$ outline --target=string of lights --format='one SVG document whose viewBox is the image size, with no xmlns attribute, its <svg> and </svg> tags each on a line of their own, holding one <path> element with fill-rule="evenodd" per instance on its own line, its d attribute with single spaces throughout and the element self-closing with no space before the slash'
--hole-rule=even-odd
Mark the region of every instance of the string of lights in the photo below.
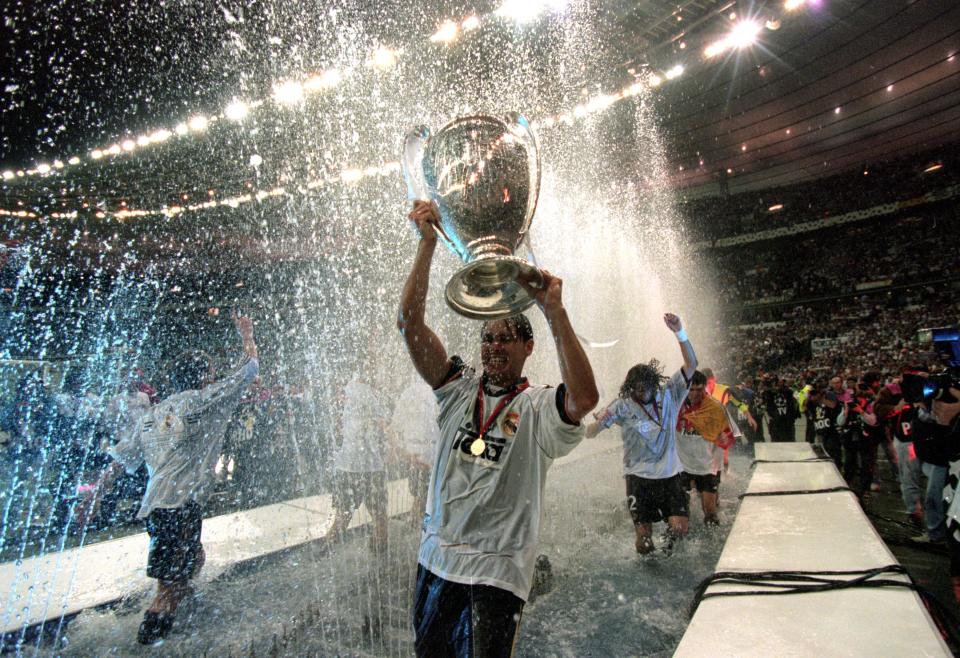
<svg viewBox="0 0 960 658">
<path fill-rule="evenodd" d="M 818 124 L 818 130 L 840 124 L 851 124 L 854 119 L 889 104 L 902 102 L 906 98 L 927 90 L 956 76 L 960 71 L 956 71 L 938 79 L 892 95 L 893 90 L 899 85 L 903 87 L 910 79 L 949 62 L 949 57 L 944 57 L 930 65 L 889 83 L 885 81 L 878 86 L 858 95 L 846 99 L 843 106 L 836 106 L 831 109 L 816 108 L 807 114 L 779 124 L 763 132 L 750 130 L 803 107 L 824 99 L 835 92 L 817 97 L 802 105 L 793 107 L 775 114 L 764 116 L 757 121 L 741 126 L 727 135 L 728 139 L 696 154 L 700 161 L 707 162 L 711 153 L 724 151 L 739 143 L 742 154 L 748 151 L 754 154 L 770 149 L 785 143 L 799 140 L 807 136 L 809 132 L 796 128 L 805 125 L 811 126 L 819 119 L 829 119 L 829 125 Z M 875 95 L 886 96 L 883 100 L 871 104 L 869 108 L 857 111 L 839 112 L 842 107 L 853 107 L 856 103 Z M 736 138 L 738 132 L 752 135 L 749 139 Z M 768 142 L 748 149 L 748 142 Z M 867 80 L 875 76 L 867 75 L 848 86 Z M 695 157 L 689 154 L 679 156 L 681 160 Z M 855 126 L 838 134 L 855 131 Z M 903 110 L 914 109 L 915 104 Z M 750 162 L 757 162 L 755 157 Z"/>
<path fill-rule="evenodd" d="M 904 99 L 943 82 L 942 79 L 913 90 L 898 97 L 856 112 L 847 113 L 830 125 L 824 128 L 829 134 L 825 135 L 818 129 L 818 140 L 814 142 L 800 143 L 809 133 L 798 132 L 782 139 L 775 143 L 757 147 L 751 154 L 748 164 L 755 169 L 763 169 L 764 163 L 776 157 L 782 160 L 783 156 L 802 151 L 819 145 L 823 137 L 836 138 L 879 124 L 887 124 L 878 127 L 876 134 L 907 124 L 914 120 L 915 111 L 935 103 L 949 102 L 951 96 L 956 97 L 958 92 L 916 102 L 900 108 L 897 112 L 887 114 L 855 124 L 854 119 L 867 115 L 886 103 L 900 102 Z M 756 154 L 788 142 L 795 142 L 792 148 L 761 156 Z M 951 109 L 954 105 L 943 108 L 923 111 L 925 120 Z M 708 169 L 689 174 L 693 178 L 713 175 Z M 891 120 L 901 116 L 907 117 L 902 123 L 890 125 Z M 779 166 L 788 164 L 796 159 L 783 160 Z M 959 70 L 944 79 L 948 79 L 960 74 Z M 830 130 L 839 126 L 842 130 Z M 734 162 L 729 162 L 733 167 L 738 165 Z M 839 146 L 850 145 L 845 143 Z"/>
<path fill-rule="evenodd" d="M 198 114 L 170 129 L 162 128 L 134 138 L 130 137 L 106 147 L 91 150 L 86 159 L 119 162 L 118 157 L 148 146 L 206 131 L 219 122 L 241 122 L 253 111 L 268 105 L 295 106 L 303 103 L 307 95 L 333 88 L 345 78 L 348 72 L 333 69 L 307 77 L 305 81 L 287 80 L 274 85 L 272 99 L 247 102 L 235 100 L 220 114 L 208 116 Z M 268 191 L 261 191 L 181 205 L 166 205 L 154 209 L 121 207 L 113 210 L 97 206 L 96 210 L 84 204 L 98 218 L 112 217 L 122 219 L 159 215 L 170 217 L 186 212 L 195 212 L 225 206 L 233 208 L 267 198 L 307 191 L 334 184 L 353 184 L 372 177 L 392 175 L 400 170 L 399 162 L 387 162 L 362 168 L 351 166 L 342 167 L 338 175 L 323 179 L 308 179 L 297 185 L 276 187 Z M 684 64 L 677 64 L 665 71 L 648 73 L 614 93 L 599 93 L 567 111 L 532 121 L 534 129 L 541 130 L 563 125 L 571 126 L 576 121 L 603 110 L 620 101 L 633 97 L 646 90 L 652 90 L 684 74 Z M 508 0 L 498 10 L 486 16 L 471 15 L 457 22 L 446 21 L 430 36 L 430 41 L 449 45 L 494 17 L 508 17 L 520 21 L 530 20 L 546 10 L 561 10 L 567 2 L 556 0 L 549 2 L 523 2 Z M 705 62 L 730 49 L 746 48 L 755 42 L 762 28 L 756 20 L 745 19 L 734 23 L 731 34 L 709 45 L 702 55 Z M 27 176 L 47 176 L 84 162 L 84 158 L 75 154 L 64 161 L 56 158 L 52 164 L 41 163 L 30 169 L 6 170 L 0 175 L 6 181 Z M 392 68 L 401 52 L 381 48 L 373 52 L 366 64 L 383 69 Z M 784 4 L 785 13 L 792 12 L 806 4 L 800 0 Z M 78 209 L 50 214 L 58 218 L 77 217 Z M 25 212 L 18 209 L 9 213 Z"/>
<path fill-rule="evenodd" d="M 797 183 L 818 178 L 825 159 L 832 161 L 840 168 L 849 167 L 868 162 L 881 160 L 884 156 L 902 154 L 903 146 L 900 142 L 933 131 L 948 131 L 960 118 L 954 114 L 932 125 L 921 127 L 894 138 L 888 139 L 878 151 L 875 147 L 863 148 L 848 152 L 834 157 L 829 156 L 833 152 L 850 147 L 849 144 L 825 147 L 817 151 L 788 160 L 774 168 L 759 168 L 763 173 L 750 178 L 748 187 L 758 189 L 780 183 Z M 785 172 L 776 170 L 791 164 L 795 164 L 812 159 L 811 164 L 801 167 L 811 171 L 807 174 L 797 174 L 798 167 Z M 960 104 L 955 104 L 942 111 L 946 112 L 958 108 Z M 899 125 L 912 125 L 911 121 Z M 712 172 L 703 174 L 713 176 Z M 788 175 L 790 180 L 784 180 Z"/>
<path fill-rule="evenodd" d="M 763 70 L 772 64 L 784 61 L 790 53 L 807 49 L 828 31 L 829 27 L 817 33 L 811 34 L 798 43 L 757 65 L 757 69 L 744 69 L 738 76 L 732 76 L 730 80 L 706 89 L 702 89 L 686 98 L 687 105 L 697 107 L 696 111 L 686 114 L 677 114 L 665 119 L 663 126 L 679 126 L 672 133 L 679 136 L 722 123 L 727 120 L 726 116 L 699 123 L 695 120 L 705 116 L 718 116 L 713 110 L 722 110 L 728 101 L 725 93 L 713 104 L 699 105 L 694 101 L 713 91 L 722 91 L 736 82 L 754 74 L 754 70 Z M 779 67 L 782 72 L 778 75 L 760 78 L 760 83 L 751 88 L 744 88 L 743 84 L 738 85 L 740 98 L 756 93 L 762 93 L 765 89 L 773 87 L 785 78 L 801 75 L 810 70 L 815 70 L 822 63 L 830 62 L 837 54 L 831 48 L 815 58 L 803 60 L 804 64 L 801 68 Z M 906 36 L 891 42 L 881 40 L 877 48 L 863 53 L 846 67 L 849 71 L 862 62 L 870 62 L 871 76 L 876 74 L 876 55 L 886 50 L 893 50 L 892 46 L 902 41 L 917 38 L 913 36 Z M 875 24 L 866 25 L 863 30 L 856 35 L 855 39 L 859 39 L 900 18 L 905 8 L 901 8 L 891 16 Z M 936 24 L 946 14 L 954 11 L 954 7 L 949 7 L 921 26 L 919 31 Z M 830 72 L 805 79 L 806 84 L 811 87 L 831 76 Z M 859 8 L 838 19 L 839 23 L 851 17 Z"/>
<path fill-rule="evenodd" d="M 763 62 L 757 62 L 755 67 L 739 67 L 733 75 L 716 78 L 715 84 L 706 84 L 690 92 L 684 104 L 691 109 L 688 113 L 680 112 L 664 119 L 663 126 L 678 127 L 674 133 L 680 135 L 723 122 L 725 118 L 703 120 L 703 117 L 713 117 L 717 115 L 716 110 L 723 110 L 728 102 L 728 95 L 732 87 L 736 87 L 740 97 L 755 93 L 762 93 L 765 89 L 773 87 L 785 78 L 802 74 L 814 64 L 836 56 L 836 48 L 809 60 L 809 47 L 826 36 L 839 25 L 853 25 L 852 17 L 874 0 L 866 0 L 839 17 L 835 21 L 814 32 L 805 32 L 795 43 L 787 44 L 775 54 L 765 51 L 769 56 Z M 782 72 L 778 75 L 756 76 L 758 71 L 765 70 L 772 65 L 788 62 L 792 54 L 798 54 L 804 66 L 798 70 L 789 66 L 776 68 Z M 856 33 L 843 47 L 870 31 L 873 26 L 866 26 L 863 31 Z M 819 75 L 809 83 L 814 83 L 821 79 Z"/>
</svg>

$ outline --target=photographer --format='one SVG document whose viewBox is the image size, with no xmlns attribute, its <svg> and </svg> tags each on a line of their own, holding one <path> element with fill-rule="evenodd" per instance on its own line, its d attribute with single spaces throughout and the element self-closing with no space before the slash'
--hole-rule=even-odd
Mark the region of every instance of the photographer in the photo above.
<svg viewBox="0 0 960 658">
<path fill-rule="evenodd" d="M 912 425 L 912 438 L 919 458 L 927 463 L 949 462 L 949 469 L 946 485 L 943 489 L 943 500 L 946 507 L 946 537 L 951 559 L 951 576 L 955 596 L 960 603 L 960 498 L 956 494 L 960 477 L 960 421 L 960 384 L 957 380 L 956 372 L 952 367 L 948 372 L 929 377 L 923 372 L 904 373 L 902 386 L 904 398 L 916 408 L 916 417 Z"/>
</svg>

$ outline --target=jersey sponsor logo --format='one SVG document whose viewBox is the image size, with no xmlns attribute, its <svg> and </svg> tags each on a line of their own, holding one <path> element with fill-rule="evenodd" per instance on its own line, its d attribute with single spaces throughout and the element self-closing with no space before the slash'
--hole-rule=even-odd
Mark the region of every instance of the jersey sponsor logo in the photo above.
<svg viewBox="0 0 960 658">
<path fill-rule="evenodd" d="M 480 455 L 474 456 L 471 451 L 471 446 L 478 437 L 478 432 L 467 426 L 461 426 L 457 431 L 454 439 L 453 448 L 461 460 L 492 468 L 502 468 L 501 460 L 505 458 L 505 453 L 508 446 L 507 438 L 492 436 L 489 433 L 483 437 L 484 443 L 484 450 Z"/>
</svg>

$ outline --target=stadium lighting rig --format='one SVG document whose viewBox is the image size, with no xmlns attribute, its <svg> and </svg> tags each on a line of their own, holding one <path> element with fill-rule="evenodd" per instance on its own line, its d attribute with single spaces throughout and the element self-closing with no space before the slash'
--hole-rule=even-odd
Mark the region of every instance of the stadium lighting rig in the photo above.
<svg viewBox="0 0 960 658">
<path fill-rule="evenodd" d="M 204 132 L 224 120 L 240 125 L 254 111 L 269 105 L 290 109 L 301 108 L 311 94 L 328 91 L 342 83 L 353 71 L 335 68 L 298 79 L 283 80 L 273 84 L 271 98 L 248 101 L 234 99 L 217 115 L 196 114 L 169 129 L 162 128 L 90 150 L 86 157 L 75 155 L 48 163 L 39 163 L 31 168 L 6 169 L 0 175 L 5 182 L 31 176 L 48 176 L 90 161 L 121 162 L 118 157 L 154 145 Z M 495 11 L 484 16 L 470 15 L 460 20 L 445 19 L 428 39 L 432 42 L 449 46 L 464 35 L 495 19 L 510 19 L 522 24 L 544 14 L 562 12 L 568 4 L 568 0 L 506 0 Z M 597 95 L 566 111 L 533 121 L 534 129 L 547 129 L 562 125 L 569 125 L 644 91 L 657 89 L 665 82 L 676 80 L 685 72 L 686 66 L 679 62 L 665 71 L 651 72 L 614 93 Z M 198 211 L 220 206 L 237 207 L 242 204 L 290 194 L 285 187 L 277 187 L 272 190 L 200 203 L 141 210 L 125 208 L 114 211 L 98 211 L 95 216 L 125 218 L 155 215 L 174 216 L 187 211 Z M 729 50 L 747 48 L 755 43 L 764 26 L 753 19 L 736 20 L 736 13 L 727 17 L 734 23 L 727 35 L 707 46 L 702 59 L 708 61 Z M 387 162 L 366 167 L 345 166 L 332 178 L 306 181 L 294 191 L 305 191 L 332 184 L 354 184 L 370 177 L 391 175 L 401 170 L 398 162 Z M 381 71 L 394 69 L 403 52 L 379 45 L 366 60 L 366 64 Z M 786 12 L 793 12 L 813 2 L 806 0 L 786 0 L 783 7 Z M 22 216 L 22 211 L 3 210 L 0 215 L 36 217 L 35 213 Z M 256 169 L 264 160 L 255 153 L 248 162 Z M 767 21 L 767 30 L 780 29 L 780 20 Z"/>
</svg>

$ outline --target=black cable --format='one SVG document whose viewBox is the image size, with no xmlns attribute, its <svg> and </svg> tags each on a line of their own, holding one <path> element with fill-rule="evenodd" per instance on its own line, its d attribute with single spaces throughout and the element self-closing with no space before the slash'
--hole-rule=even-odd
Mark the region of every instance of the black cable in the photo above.
<svg viewBox="0 0 960 658">
<path fill-rule="evenodd" d="M 819 457 L 808 458 L 793 460 L 778 460 L 754 459 L 751 463 L 751 468 L 757 464 L 776 463 L 805 463 L 828 462 L 832 462 L 833 460 L 829 458 Z"/>
<path fill-rule="evenodd" d="M 820 489 L 777 491 L 755 492 L 744 492 L 737 497 L 741 500 L 746 497 L 773 496 L 800 495 L 807 495 L 824 493 L 841 492 L 845 491 L 852 492 L 852 489 L 845 485 Z"/>
<path fill-rule="evenodd" d="M 870 569 L 843 571 L 807 571 L 715 572 L 701 581 L 696 588 L 688 613 L 691 619 L 703 600 L 709 598 L 742 596 L 784 595 L 858 588 L 883 588 L 892 587 L 909 589 L 917 593 L 927 609 L 941 634 L 955 654 L 960 647 L 960 637 L 957 630 L 960 625 L 954 614 L 927 589 L 917 584 L 904 567 L 897 563 Z M 711 584 L 731 584 L 750 585 L 767 589 L 744 591 L 705 592 Z M 906 581 L 877 577 L 886 574 L 906 576 Z M 855 576 L 848 580 L 837 580 L 827 576 Z"/>
</svg>

